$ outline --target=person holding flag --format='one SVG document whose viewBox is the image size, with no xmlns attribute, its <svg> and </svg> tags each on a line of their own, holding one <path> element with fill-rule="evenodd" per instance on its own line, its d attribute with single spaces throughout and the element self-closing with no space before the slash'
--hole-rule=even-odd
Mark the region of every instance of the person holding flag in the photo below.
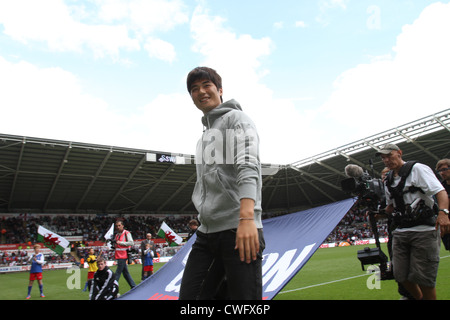
<svg viewBox="0 0 450 320">
<path fill-rule="evenodd" d="M 34 247 L 34 254 L 30 256 L 29 261 L 31 260 L 32 263 L 30 271 L 29 283 L 28 290 L 28 294 L 26 298 L 27 300 L 31 298 L 31 292 L 34 281 L 34 280 L 38 280 L 39 287 L 40 293 L 40 297 L 45 297 L 44 293 L 43 292 L 43 283 L 42 278 L 43 280 L 42 271 L 42 265 L 45 263 L 44 256 L 40 251 L 41 246 L 39 244 L 35 244 Z"/>
<path fill-rule="evenodd" d="M 115 225 L 116 227 L 117 233 L 115 236 L 115 258 L 117 261 L 117 267 L 115 275 L 117 282 L 119 282 L 120 277 L 123 272 L 125 278 L 131 289 L 136 286 L 134 281 L 130 274 L 127 266 L 128 254 L 128 249 L 135 244 L 134 243 L 131 233 L 127 230 L 125 230 L 122 220 L 118 220 Z"/>
<path fill-rule="evenodd" d="M 41 247 L 38 243 L 34 247 L 35 254 L 30 257 L 29 261 L 32 260 L 32 265 L 30 271 L 30 280 L 28 288 L 28 294 L 26 299 L 30 299 L 30 295 L 34 280 L 38 280 L 39 287 L 40 291 L 40 297 L 46 297 L 43 293 L 42 270 L 42 265 L 45 263 L 43 254 L 39 252 Z M 70 244 L 66 239 L 51 231 L 46 229 L 42 226 L 39 226 L 37 240 L 42 243 L 48 248 L 61 255 L 64 251 Z"/>
</svg>

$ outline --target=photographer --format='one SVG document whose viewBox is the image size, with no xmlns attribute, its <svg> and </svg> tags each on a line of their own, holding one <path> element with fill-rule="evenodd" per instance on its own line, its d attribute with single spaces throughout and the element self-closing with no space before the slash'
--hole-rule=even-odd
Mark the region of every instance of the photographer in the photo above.
<svg viewBox="0 0 450 320">
<path fill-rule="evenodd" d="M 125 279 L 132 289 L 135 287 L 135 283 L 130 274 L 127 265 L 128 255 L 128 251 L 130 247 L 134 245 L 134 241 L 130 232 L 124 229 L 123 221 L 118 220 L 115 225 L 117 232 L 115 236 L 115 258 L 117 261 L 117 267 L 115 275 L 117 282 L 119 282 L 120 277 L 123 271 Z"/>
<path fill-rule="evenodd" d="M 395 279 L 399 282 L 412 294 L 415 299 L 425 299 L 436 300 L 435 286 L 439 262 L 440 236 L 450 231 L 450 222 L 448 218 L 448 197 L 443 187 L 430 168 L 424 164 L 412 162 L 405 163 L 402 158 L 402 151 L 394 144 L 388 144 L 375 154 L 381 157 L 385 166 L 391 170 L 386 179 L 386 212 L 392 216 L 397 227 L 393 232 L 393 263 Z M 437 198 L 438 208 L 433 210 L 435 206 L 433 196 Z"/>
</svg>

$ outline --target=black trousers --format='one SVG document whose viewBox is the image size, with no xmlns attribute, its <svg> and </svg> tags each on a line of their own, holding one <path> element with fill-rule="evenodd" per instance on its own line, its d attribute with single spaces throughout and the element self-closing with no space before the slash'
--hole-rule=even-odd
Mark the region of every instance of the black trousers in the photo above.
<svg viewBox="0 0 450 320">
<path fill-rule="evenodd" d="M 197 238 L 192 247 L 184 272 L 179 295 L 179 300 L 199 300 L 220 299 L 243 300 L 262 300 L 262 255 L 265 245 L 262 229 L 258 229 L 259 236 L 260 250 L 255 261 L 248 264 L 240 261 L 239 252 L 235 250 L 236 230 L 228 230 L 220 232 L 208 234 L 197 231 Z"/>
</svg>

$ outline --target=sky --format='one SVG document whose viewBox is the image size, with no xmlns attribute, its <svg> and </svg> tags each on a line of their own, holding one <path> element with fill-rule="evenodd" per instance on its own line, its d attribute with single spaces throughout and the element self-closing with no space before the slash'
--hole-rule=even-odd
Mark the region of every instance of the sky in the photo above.
<svg viewBox="0 0 450 320">
<path fill-rule="evenodd" d="M 202 114 L 194 105 L 186 89 L 186 75 L 196 66 L 207 66 L 216 69 L 223 79 L 224 100 L 236 99 L 255 123 L 260 137 L 260 153 L 262 163 L 289 164 L 450 108 L 450 1 L 407 0 L 238 0 L 219 1 L 195 0 L 0 0 L 0 133 L 194 155 L 196 143 L 203 131 Z"/>
</svg>

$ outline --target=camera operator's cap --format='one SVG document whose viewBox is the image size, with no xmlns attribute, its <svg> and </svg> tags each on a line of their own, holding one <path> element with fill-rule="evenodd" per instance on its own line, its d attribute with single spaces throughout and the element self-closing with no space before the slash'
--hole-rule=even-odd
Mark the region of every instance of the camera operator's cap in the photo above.
<svg viewBox="0 0 450 320">
<path fill-rule="evenodd" d="M 397 145 L 393 144 L 387 144 L 374 155 L 379 156 L 382 154 L 388 154 L 392 151 L 396 150 L 399 151 L 400 149 Z"/>
</svg>

